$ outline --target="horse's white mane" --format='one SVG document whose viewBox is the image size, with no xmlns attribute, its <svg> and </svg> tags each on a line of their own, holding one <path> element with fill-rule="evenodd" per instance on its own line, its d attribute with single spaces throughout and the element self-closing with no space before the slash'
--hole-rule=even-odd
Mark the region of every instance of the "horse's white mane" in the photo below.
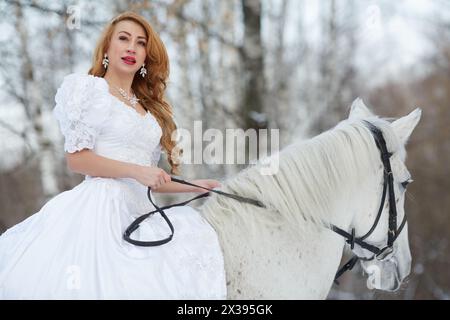
<svg viewBox="0 0 450 320">
<path fill-rule="evenodd" d="M 269 210 L 263 209 L 225 197 L 213 195 L 203 206 L 203 214 L 212 225 L 220 228 L 221 220 L 226 219 L 234 219 L 234 225 L 238 226 L 244 224 L 248 232 L 257 232 L 264 225 L 275 225 L 283 220 L 297 230 L 301 230 L 305 220 L 311 221 L 316 225 L 328 225 L 332 219 L 330 213 L 335 201 L 351 193 L 350 188 L 355 188 L 363 177 L 374 174 L 378 168 L 375 164 L 380 162 L 380 154 L 371 133 L 362 119 L 345 119 L 332 128 L 311 139 L 291 144 L 275 155 L 271 155 L 269 159 L 279 156 L 279 171 L 273 175 L 261 175 L 259 170 L 261 166 L 261 162 L 245 169 L 235 176 L 225 181 L 221 190 L 260 200 L 267 206 Z M 400 153 L 400 157 L 404 159 L 406 155 L 404 148 L 400 143 L 386 119 L 374 116 L 366 119 L 382 130 L 387 145 L 388 151 Z M 220 211 L 221 217 L 214 214 Z M 255 215 L 254 219 L 248 215 Z"/>
</svg>

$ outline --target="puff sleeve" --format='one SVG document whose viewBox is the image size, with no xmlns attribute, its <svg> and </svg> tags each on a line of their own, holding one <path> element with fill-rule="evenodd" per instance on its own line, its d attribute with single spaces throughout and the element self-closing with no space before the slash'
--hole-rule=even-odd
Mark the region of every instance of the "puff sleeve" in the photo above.
<svg viewBox="0 0 450 320">
<path fill-rule="evenodd" d="M 53 115 L 59 123 L 60 129 L 65 139 L 64 146 L 64 151 L 71 153 L 85 149 L 93 149 L 98 135 L 108 116 L 108 104 L 105 96 L 108 92 L 108 84 L 104 79 L 90 75 L 73 73 L 66 76 L 57 91 L 55 98 L 56 105 L 53 110 Z"/>
</svg>

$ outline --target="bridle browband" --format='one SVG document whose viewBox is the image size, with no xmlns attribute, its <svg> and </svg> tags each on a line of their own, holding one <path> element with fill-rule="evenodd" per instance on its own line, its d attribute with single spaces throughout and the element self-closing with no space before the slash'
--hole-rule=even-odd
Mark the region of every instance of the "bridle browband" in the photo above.
<svg viewBox="0 0 450 320">
<path fill-rule="evenodd" d="M 355 255 L 339 269 L 335 276 L 334 282 L 338 284 L 337 279 L 348 270 L 352 269 L 358 260 L 370 261 L 376 258 L 381 261 L 390 256 L 393 252 L 393 246 L 395 241 L 403 229 L 406 223 L 406 212 L 398 230 L 397 227 L 397 213 L 393 183 L 393 176 L 390 161 L 391 153 L 387 151 L 386 142 L 380 129 L 370 122 L 363 120 L 371 132 L 379 150 L 384 168 L 384 176 L 383 191 L 380 206 L 377 215 L 373 224 L 369 231 L 364 235 L 360 237 L 355 237 L 355 230 L 353 227 L 350 233 L 332 224 L 330 229 L 345 238 L 352 250 L 356 244 L 374 254 L 371 258 L 366 258 Z M 171 176 L 171 181 L 179 183 L 198 187 L 209 191 L 186 201 L 162 207 L 157 206 L 153 201 L 150 193 L 152 188 L 148 187 L 147 196 L 152 204 L 156 209 L 140 216 L 131 223 L 125 231 L 123 235 L 124 240 L 137 246 L 157 246 L 162 245 L 168 242 L 173 238 L 174 232 L 174 227 L 163 210 L 173 207 L 185 205 L 194 200 L 209 196 L 211 191 L 212 192 L 263 208 L 267 208 L 264 204 L 257 200 L 244 197 L 241 196 L 203 187 Z M 171 233 L 167 238 L 161 240 L 151 241 L 143 241 L 132 239 L 131 235 L 139 226 L 141 222 L 148 218 L 158 211 L 170 227 Z M 382 248 L 372 245 L 365 241 L 373 232 L 377 227 L 381 217 L 386 197 L 388 191 L 389 193 L 389 209 L 388 238 L 386 246 Z"/>
<path fill-rule="evenodd" d="M 384 174 L 383 191 L 380 206 L 377 215 L 373 224 L 369 231 L 364 235 L 360 237 L 355 237 L 355 229 L 352 227 L 351 234 L 334 225 L 330 226 L 332 230 L 346 239 L 352 250 L 355 244 L 373 253 L 372 258 L 366 258 L 355 255 L 337 271 L 334 281 L 338 285 L 337 279 L 348 270 L 351 270 L 358 260 L 370 261 L 376 258 L 381 261 L 384 260 L 393 253 L 393 246 L 395 241 L 403 229 L 407 221 L 405 212 L 402 222 L 397 230 L 397 212 L 395 195 L 393 183 L 393 175 L 390 162 L 391 153 L 387 151 L 386 142 L 380 129 L 370 122 L 363 120 L 373 135 L 375 142 L 380 152 L 381 159 L 384 167 Z M 389 191 L 389 213 L 387 243 L 385 247 L 381 248 L 370 244 L 365 241 L 373 232 L 377 226 L 381 217 L 387 193 Z"/>
</svg>

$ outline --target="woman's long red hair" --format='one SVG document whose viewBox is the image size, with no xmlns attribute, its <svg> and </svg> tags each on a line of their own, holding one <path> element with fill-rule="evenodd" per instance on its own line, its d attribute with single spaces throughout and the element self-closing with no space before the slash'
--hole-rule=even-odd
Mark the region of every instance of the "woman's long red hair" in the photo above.
<svg viewBox="0 0 450 320">
<path fill-rule="evenodd" d="M 177 141 L 172 141 L 171 136 L 173 132 L 177 127 L 173 119 L 173 111 L 171 106 L 165 99 L 164 95 L 167 84 L 166 82 L 169 76 L 169 61 L 167 51 L 161 39 L 148 22 L 140 15 L 131 11 L 127 11 L 117 16 L 107 25 L 100 38 L 95 49 L 92 66 L 89 70 L 89 74 L 103 78 L 106 72 L 102 64 L 103 57 L 109 47 L 114 30 L 115 25 L 119 22 L 125 20 L 129 20 L 137 23 L 142 26 L 146 33 L 147 39 L 145 64 L 148 72 L 144 79 L 138 71 L 133 79 L 132 88 L 144 108 L 150 112 L 157 120 L 162 129 L 161 146 L 166 151 L 168 161 L 171 167 L 171 173 L 179 175 L 179 161 L 178 154 L 172 153 Z"/>
</svg>

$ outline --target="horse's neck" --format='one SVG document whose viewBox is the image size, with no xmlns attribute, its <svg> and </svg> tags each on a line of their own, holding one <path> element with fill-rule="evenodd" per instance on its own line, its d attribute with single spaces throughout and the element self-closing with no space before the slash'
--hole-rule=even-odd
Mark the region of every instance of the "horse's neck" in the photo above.
<svg viewBox="0 0 450 320">
<path fill-rule="evenodd" d="M 299 276 L 299 280 L 306 284 L 303 298 L 326 298 L 333 283 L 334 277 L 341 261 L 345 240 L 327 227 L 323 227 L 310 225 L 305 225 L 304 232 L 297 245 L 302 254 L 302 258 L 299 262 L 303 269 Z M 331 218 L 330 223 L 336 225 L 345 230 L 349 231 L 355 210 L 353 206 L 356 203 L 350 199 L 352 195 L 347 195 L 340 199 L 331 210 L 330 215 Z M 357 194 L 356 189 L 353 195 Z"/>
<path fill-rule="evenodd" d="M 344 239 L 326 227 L 316 225 L 311 222 L 305 222 L 300 218 L 297 224 L 285 217 L 300 213 L 291 212 L 287 215 L 282 212 L 277 213 L 251 208 L 245 211 L 232 202 L 227 206 L 227 202 L 220 204 L 216 201 L 207 201 L 203 209 L 203 214 L 218 232 L 225 260 L 229 297 L 233 299 L 313 299 L 326 298 L 331 287 L 342 256 L 344 244 Z M 332 203 L 328 206 L 326 216 L 330 218 L 329 222 L 349 232 L 355 211 L 362 205 L 355 202 L 364 191 L 355 180 L 353 190 L 346 188 L 329 191 L 331 194 L 322 194 L 322 199 L 333 199 Z M 295 194 L 299 197 L 307 197 L 307 194 Z M 308 207 L 309 211 L 314 212 L 314 208 Z M 308 188 L 297 188 L 302 191 Z M 351 183 L 349 180 L 342 183 Z M 266 215 L 272 216 L 269 220 Z M 281 215 L 277 219 L 275 215 Z"/>
<path fill-rule="evenodd" d="M 308 280 L 302 280 L 310 284 L 306 293 L 313 297 L 325 298 L 324 292 L 328 293 L 341 260 L 345 241 L 343 237 L 325 227 L 320 228 L 319 232 L 315 231 L 315 226 L 306 226 L 304 235 L 300 240 L 298 247 L 306 249 L 302 261 L 306 275 L 301 274 L 300 277 L 306 277 Z M 350 233 L 356 218 L 367 218 L 371 221 L 372 217 L 367 212 L 367 208 L 377 204 L 373 197 L 373 186 L 377 184 L 380 178 L 379 176 L 370 176 L 366 175 L 361 177 L 361 181 L 347 181 L 342 183 L 350 183 L 350 188 L 343 190 L 336 190 L 334 194 L 327 195 L 325 197 L 336 198 L 336 201 L 330 209 L 329 216 L 330 227 L 334 225 Z M 313 288 L 319 288 L 316 293 Z M 365 217 L 360 217 L 361 213 Z"/>
<path fill-rule="evenodd" d="M 260 212 L 246 212 L 247 220 L 234 219 L 234 215 L 225 215 L 209 216 L 210 220 L 218 231 L 225 259 L 227 275 L 229 297 L 233 299 L 322 299 L 326 298 L 331 287 L 341 259 L 344 243 L 344 239 L 326 227 L 314 225 L 306 222 L 301 226 L 301 230 L 293 230 L 292 226 L 286 221 L 280 225 L 273 225 L 261 224 L 257 222 Z M 353 208 L 347 198 L 341 198 L 331 210 L 330 215 L 338 218 L 333 223 L 338 225 L 342 228 L 348 230 L 352 217 Z M 209 213 L 217 213 L 222 209 L 215 205 L 208 209 Z"/>
</svg>

